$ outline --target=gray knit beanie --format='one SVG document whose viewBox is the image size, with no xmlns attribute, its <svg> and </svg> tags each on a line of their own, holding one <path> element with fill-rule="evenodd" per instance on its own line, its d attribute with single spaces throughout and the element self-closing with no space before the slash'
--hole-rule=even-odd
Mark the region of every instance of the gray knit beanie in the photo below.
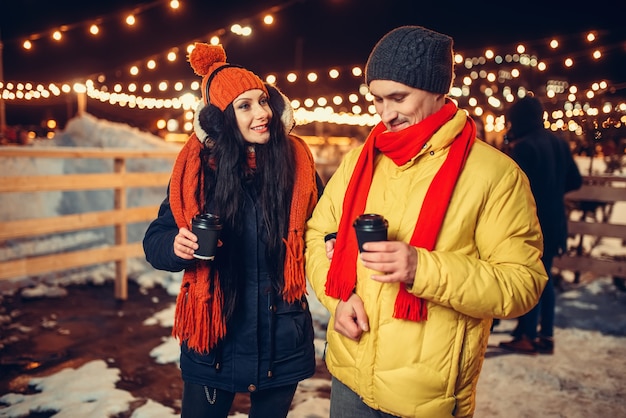
<svg viewBox="0 0 626 418">
<path fill-rule="evenodd" d="M 449 36 L 418 26 L 403 26 L 395 29 L 386 34 L 374 47 L 367 61 L 365 72 L 365 79 L 367 86 L 374 80 L 392 80 L 419 89 L 435 93 L 447 94 L 452 84 L 453 74 L 453 39 Z"/>
</svg>

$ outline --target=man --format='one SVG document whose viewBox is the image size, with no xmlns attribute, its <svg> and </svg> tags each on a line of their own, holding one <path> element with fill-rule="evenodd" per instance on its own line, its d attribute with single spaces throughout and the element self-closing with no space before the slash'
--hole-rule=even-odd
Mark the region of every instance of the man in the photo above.
<svg viewBox="0 0 626 418">
<path fill-rule="evenodd" d="M 382 121 L 374 127 L 363 146 L 347 154 L 330 180 L 306 228 L 306 272 L 315 293 L 331 314 L 327 335 L 326 363 L 332 376 L 330 418 L 366 417 L 472 417 L 476 386 L 487 345 L 492 319 L 517 317 L 534 307 L 548 278 L 541 263 L 542 237 L 528 180 L 516 164 L 498 150 L 475 138 L 475 127 L 470 117 L 446 96 L 453 80 L 452 38 L 419 26 L 404 26 L 391 31 L 376 44 L 367 62 L 365 78 Z M 378 213 L 388 220 L 388 241 L 366 243 L 359 255 L 352 221 L 362 213 Z M 336 246 L 327 253 L 324 238 L 335 231 L 338 235 L 327 244 Z"/>
<path fill-rule="evenodd" d="M 553 354 L 554 348 L 553 333 L 554 329 L 555 301 L 554 285 L 551 270 L 554 257 L 561 254 L 566 250 L 567 222 L 564 198 L 565 193 L 580 188 L 582 184 L 582 177 L 574 160 L 568 143 L 544 129 L 543 106 L 537 98 L 529 95 L 514 103 L 507 115 L 510 126 L 507 135 L 511 156 L 528 176 L 537 207 L 538 216 L 544 237 L 544 249 L 542 261 L 548 274 L 549 280 L 542 294 L 538 305 L 526 314 L 520 317 L 513 333 L 513 340 L 500 343 L 501 348 L 511 351 L 529 354 Z M 540 335 L 536 332 L 540 324 Z"/>
</svg>

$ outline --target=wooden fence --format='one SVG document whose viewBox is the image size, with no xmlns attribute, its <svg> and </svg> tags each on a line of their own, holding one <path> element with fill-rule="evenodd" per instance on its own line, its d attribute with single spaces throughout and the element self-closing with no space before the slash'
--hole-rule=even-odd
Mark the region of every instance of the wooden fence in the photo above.
<svg viewBox="0 0 626 418">
<path fill-rule="evenodd" d="M 128 160 L 138 159 L 175 160 L 177 150 L 144 150 L 77 148 L 29 148 L 9 147 L 0 149 L 0 158 L 69 159 L 86 159 L 113 160 L 113 172 L 107 173 L 48 175 L 12 175 L 0 177 L 0 193 L 66 191 L 113 190 L 113 209 L 45 218 L 8 221 L 0 220 L 0 245 L 10 239 L 35 237 L 58 233 L 91 229 L 110 226 L 114 226 L 114 244 L 109 246 L 37 256 L 32 256 L 6 261 L 0 261 L 0 280 L 38 275 L 108 262 L 115 261 L 115 297 L 124 301 L 127 297 L 128 259 L 144 256 L 141 242 L 129 243 L 127 229 L 129 224 L 153 220 L 158 210 L 158 205 L 133 207 L 127 206 L 127 192 L 129 188 L 148 187 L 166 187 L 171 171 L 127 172 Z M 572 210 L 578 210 L 581 215 L 580 219 L 569 219 L 569 233 L 579 239 L 578 244 L 562 257 L 555 258 L 554 265 L 557 269 L 574 271 L 577 275 L 585 271 L 622 278 L 626 277 L 626 257 L 616 258 L 593 255 L 591 249 L 583 247 L 583 238 L 590 235 L 596 242 L 603 237 L 616 237 L 626 242 L 626 225 L 611 224 L 610 217 L 615 202 L 626 202 L 626 178 L 610 176 L 587 176 L 581 189 L 567 194 L 566 199 Z"/>
<path fill-rule="evenodd" d="M 611 218 L 615 204 L 619 202 L 626 202 L 626 178 L 614 176 L 585 176 L 583 182 L 583 186 L 578 190 L 568 193 L 565 198 L 570 210 L 570 218 L 568 224 L 569 235 L 575 238 L 575 243 L 564 256 L 554 258 L 554 267 L 574 272 L 576 282 L 582 272 L 592 272 L 596 275 L 612 276 L 615 283 L 621 286 L 626 276 L 626 257 L 601 254 L 593 251 L 602 238 L 615 238 L 620 239 L 622 243 L 626 242 L 626 224 L 616 224 Z"/>
<path fill-rule="evenodd" d="M 112 210 L 98 211 L 39 219 L 30 219 L 11 221 L 0 220 L 0 244 L 15 238 L 30 238 L 49 234 L 114 226 L 114 245 L 101 248 L 95 248 L 38 256 L 27 257 L 6 261 L 0 261 L 0 279 L 35 276 L 40 274 L 115 261 L 115 298 L 123 300 L 127 299 L 127 270 L 129 258 L 144 257 L 142 243 L 128 243 L 127 224 L 152 220 L 157 214 L 158 206 L 127 207 L 127 189 L 142 187 L 163 187 L 164 193 L 171 172 L 127 172 L 127 161 L 133 159 L 164 159 L 173 161 L 177 154 L 177 150 L 144 150 L 77 148 L 0 148 L 0 157 L 62 159 L 108 159 L 113 161 L 113 170 L 109 173 L 50 175 L 13 175 L 0 177 L 0 193 L 66 191 L 113 190 L 114 201 Z"/>
</svg>

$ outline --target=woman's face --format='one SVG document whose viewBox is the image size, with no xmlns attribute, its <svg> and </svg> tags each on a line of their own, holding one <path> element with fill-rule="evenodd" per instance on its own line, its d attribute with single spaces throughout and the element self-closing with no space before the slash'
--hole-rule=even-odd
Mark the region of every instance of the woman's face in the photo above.
<svg viewBox="0 0 626 418">
<path fill-rule="evenodd" d="M 236 97 L 232 103 L 236 118 L 238 127 L 243 137 L 247 142 L 255 144 L 264 144 L 268 142 L 270 137 L 269 123 L 273 115 L 272 111 L 269 105 L 269 99 L 266 93 L 260 89 L 253 89 L 245 92 Z"/>
</svg>

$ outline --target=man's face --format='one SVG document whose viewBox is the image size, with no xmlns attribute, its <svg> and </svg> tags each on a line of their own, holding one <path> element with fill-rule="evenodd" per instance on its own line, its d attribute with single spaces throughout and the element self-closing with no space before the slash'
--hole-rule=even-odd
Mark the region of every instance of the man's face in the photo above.
<svg viewBox="0 0 626 418">
<path fill-rule="evenodd" d="M 373 101 L 376 111 L 389 131 L 399 131 L 419 122 L 440 109 L 445 103 L 445 95 L 433 93 L 411 87 L 398 82 L 387 80 L 373 80 L 369 86 L 370 92 L 374 97 Z"/>
</svg>

